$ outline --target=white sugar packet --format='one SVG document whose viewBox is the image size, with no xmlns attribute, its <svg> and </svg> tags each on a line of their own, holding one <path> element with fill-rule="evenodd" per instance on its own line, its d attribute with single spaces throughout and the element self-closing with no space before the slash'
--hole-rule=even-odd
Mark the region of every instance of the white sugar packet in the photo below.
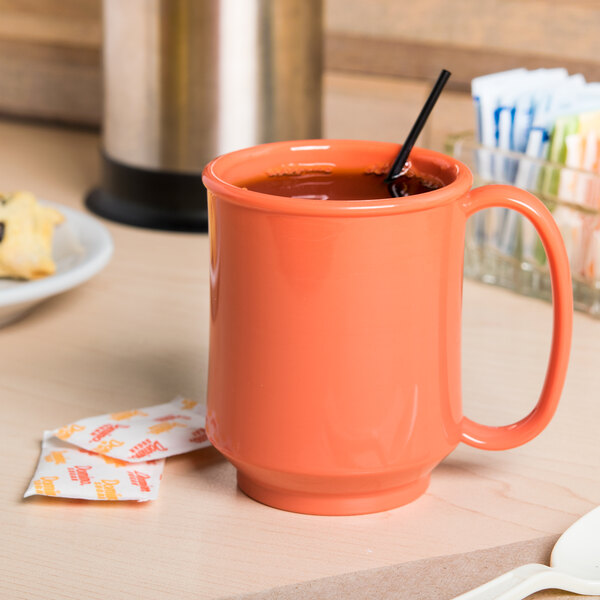
<svg viewBox="0 0 600 600">
<path fill-rule="evenodd" d="M 92 500 L 131 500 L 141 502 L 156 499 L 158 492 L 164 466 L 164 460 L 154 460 L 141 463 L 129 463 L 101 454 L 90 452 L 54 437 L 53 432 L 46 431 L 43 438 L 41 455 L 34 476 L 23 497 L 35 495 Z"/>
<path fill-rule="evenodd" d="M 206 447 L 210 445 L 205 432 L 206 411 L 203 404 L 180 396 L 168 403 L 87 418 L 67 425 L 52 432 L 54 436 L 89 451 L 132 463 L 136 463 L 168 457 Z"/>
</svg>

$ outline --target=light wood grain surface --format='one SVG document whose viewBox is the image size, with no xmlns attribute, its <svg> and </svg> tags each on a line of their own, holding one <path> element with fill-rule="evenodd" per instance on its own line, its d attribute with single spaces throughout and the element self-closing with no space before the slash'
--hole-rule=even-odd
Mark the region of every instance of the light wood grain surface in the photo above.
<svg viewBox="0 0 600 600">
<path fill-rule="evenodd" d="M 405 507 L 375 515 L 333 518 L 290 514 L 260 505 L 236 490 L 234 469 L 212 449 L 168 459 L 158 501 L 145 504 L 105 503 L 38 498 L 21 499 L 39 456 L 41 432 L 86 416 L 163 402 L 180 392 L 203 400 L 206 378 L 208 307 L 208 245 L 206 236 L 152 232 L 108 224 L 117 248 L 111 264 L 92 281 L 45 303 L 25 319 L 0 331 L 0 532 L 0 597 L 4 599 L 203 599 L 264 590 L 270 587 L 419 559 L 492 547 L 561 532 L 580 515 L 600 503 L 600 401 L 600 321 L 576 314 L 572 359 L 566 388 L 556 418 L 540 437 L 520 449 L 492 454 L 461 446 L 433 472 L 431 488 L 423 498 Z M 463 376 L 466 414 L 490 424 L 504 423 L 524 415 L 533 405 L 541 384 L 550 340 L 551 308 L 545 303 L 469 282 L 465 284 Z M 41 197 L 82 209 L 82 195 L 97 179 L 97 138 L 94 134 L 0 122 L 0 189 L 29 188 Z"/>
</svg>

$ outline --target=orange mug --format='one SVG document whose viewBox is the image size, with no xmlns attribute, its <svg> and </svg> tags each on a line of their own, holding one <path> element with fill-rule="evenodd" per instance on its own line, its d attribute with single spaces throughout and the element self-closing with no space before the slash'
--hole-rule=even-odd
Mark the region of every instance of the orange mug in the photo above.
<svg viewBox="0 0 600 600">
<path fill-rule="evenodd" d="M 353 170 L 389 165 L 398 150 L 397 144 L 346 140 L 312 140 L 267 144 L 219 156 L 205 168 L 203 176 L 208 192 L 210 248 L 211 319 L 207 405 L 207 434 L 212 444 L 236 466 L 239 486 L 248 496 L 273 507 L 309 514 L 344 515 L 382 511 L 408 503 L 426 491 L 432 469 L 460 443 L 497 451 L 522 445 L 540 433 L 553 417 L 565 379 L 572 331 L 572 293 L 568 260 L 560 233 L 548 209 L 533 195 L 511 186 L 486 186 L 471 190 L 472 175 L 465 165 L 450 157 L 424 149 L 413 149 L 410 159 L 417 172 L 433 175 L 445 184 L 440 189 L 409 197 L 374 200 L 331 201 L 284 197 L 250 191 L 239 185 L 284 165 L 295 170 L 319 168 Z M 468 217 L 489 206 L 514 209 L 532 221 L 546 249 L 554 297 L 554 331 L 548 368 L 540 399 L 530 414 L 518 422 L 501 428 L 482 425 L 463 416 L 461 408 L 461 309 L 465 225 Z"/>
</svg>

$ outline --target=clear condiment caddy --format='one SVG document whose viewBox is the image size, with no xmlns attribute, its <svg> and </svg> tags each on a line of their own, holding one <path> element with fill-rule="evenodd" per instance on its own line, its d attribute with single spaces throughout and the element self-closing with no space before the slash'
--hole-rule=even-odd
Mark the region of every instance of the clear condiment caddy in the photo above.
<svg viewBox="0 0 600 600">
<path fill-rule="evenodd" d="M 474 174 L 474 187 L 492 183 L 514 184 L 516 171 L 528 170 L 529 185 L 519 185 L 541 199 L 552 213 L 563 236 L 571 267 L 575 308 L 600 319 L 600 174 L 497 148 L 486 147 L 477 142 L 473 133 L 451 135 L 446 141 L 446 152 L 467 165 Z M 509 289 L 522 294 L 547 300 L 551 300 L 551 285 L 545 252 L 533 227 L 524 217 L 506 209 L 491 208 L 481 212 L 469 219 L 467 224 L 464 265 L 464 274 L 468 278 Z M 558 195 L 549 190 L 560 190 Z M 483 177 L 482 172 L 490 176 Z"/>
</svg>

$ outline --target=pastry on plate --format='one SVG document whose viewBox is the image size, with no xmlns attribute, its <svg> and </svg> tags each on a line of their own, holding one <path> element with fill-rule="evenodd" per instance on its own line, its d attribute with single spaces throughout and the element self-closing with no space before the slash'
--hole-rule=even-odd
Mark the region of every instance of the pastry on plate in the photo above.
<svg viewBox="0 0 600 600">
<path fill-rule="evenodd" d="M 23 279 L 36 279 L 51 275 L 55 272 L 56 267 L 52 257 L 52 240 L 55 226 L 64 220 L 63 215 L 56 209 L 40 205 L 32 193 L 21 191 L 12 193 L 0 194 L 0 277 L 7 277 Z"/>
</svg>

